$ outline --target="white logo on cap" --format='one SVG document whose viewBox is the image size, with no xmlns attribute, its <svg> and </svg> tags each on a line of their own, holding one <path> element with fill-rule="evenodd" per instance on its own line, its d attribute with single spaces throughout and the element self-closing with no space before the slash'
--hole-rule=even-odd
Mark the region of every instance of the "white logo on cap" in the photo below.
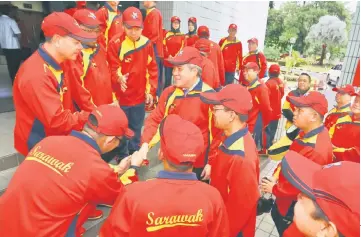
<svg viewBox="0 0 361 237">
<path fill-rule="evenodd" d="M 196 155 L 194 154 L 183 154 L 184 157 L 196 157 Z"/>
<path fill-rule="evenodd" d="M 322 169 L 326 169 L 336 166 L 341 166 L 342 165 L 341 162 L 338 162 L 329 164 L 323 166 Z"/>
<path fill-rule="evenodd" d="M 180 50 L 178 54 L 178 56 L 181 56 L 183 54 L 183 50 Z"/>
<path fill-rule="evenodd" d="M 95 20 L 96 18 L 95 14 L 91 12 L 92 13 L 89 13 L 88 17 L 89 17 Z"/>
<path fill-rule="evenodd" d="M 132 18 L 134 19 L 138 19 L 138 13 L 134 12 L 132 14 Z"/>
<path fill-rule="evenodd" d="M 79 25 L 77 21 L 75 19 L 74 24 L 75 25 L 79 27 Z"/>
</svg>

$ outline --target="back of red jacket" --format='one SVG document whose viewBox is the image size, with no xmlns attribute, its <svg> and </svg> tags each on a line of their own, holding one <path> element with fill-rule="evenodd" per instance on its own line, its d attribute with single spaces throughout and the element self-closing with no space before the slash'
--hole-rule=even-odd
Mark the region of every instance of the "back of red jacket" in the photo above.
<svg viewBox="0 0 361 237">
<path fill-rule="evenodd" d="M 282 110 L 282 99 L 284 95 L 284 85 L 282 81 L 278 78 L 271 78 L 265 83 L 269 91 L 270 105 L 272 109 L 272 114 L 270 118 L 270 120 L 277 120 L 281 118 Z"/>
<path fill-rule="evenodd" d="M 123 106 L 131 106 L 140 104 L 145 102 L 145 93 L 152 94 L 154 99 L 157 86 L 158 71 L 153 47 L 151 41 L 142 35 L 138 41 L 134 42 L 126 36 L 120 37 L 120 35 L 116 35 L 109 44 L 108 49 L 107 58 L 110 65 L 113 88 L 115 88 L 115 92 L 120 105 Z M 127 88 L 125 92 L 121 91 L 119 85 L 119 75 L 125 75 L 128 74 L 127 84 Z"/>
<path fill-rule="evenodd" d="M 175 57 L 178 53 L 185 45 L 185 35 L 181 33 L 174 33 L 170 31 L 166 33 L 164 40 L 164 57 L 165 59 L 171 56 L 171 57 Z M 169 67 L 173 67 L 173 65 L 169 63 L 169 62 L 165 60 L 164 62 L 164 66 Z"/>
<path fill-rule="evenodd" d="M 218 72 L 218 80 L 220 81 L 221 85 L 224 85 L 225 79 L 225 73 L 223 56 L 220 48 L 218 44 L 208 39 L 202 38 L 200 38 L 199 41 L 203 41 L 202 43 L 208 44 L 209 45 L 211 50 L 208 56 L 208 57 L 212 62 L 214 65 L 215 70 Z"/>
<path fill-rule="evenodd" d="M 110 215 L 102 227 L 100 233 L 100 237 L 126 236 L 133 237 L 182 237 L 186 236 L 209 237 L 229 237 L 228 220 L 224 204 L 218 191 L 214 188 L 197 180 L 195 173 L 184 173 L 160 171 L 157 178 L 143 182 L 140 182 L 127 186 L 125 194 L 118 197 Z"/>
<path fill-rule="evenodd" d="M 63 71 L 61 67 L 48 53 L 41 45 L 38 50 L 21 65 L 15 79 L 13 89 L 14 104 L 17 109 L 14 133 L 14 141 L 15 149 L 25 156 L 33 146 L 47 136 L 52 135 L 64 135 L 68 134 L 73 130 L 81 130 L 88 118 L 89 112 L 82 111 L 73 113 L 69 108 L 71 101 L 69 97 L 68 84 L 68 80 L 64 80 Z"/>
<path fill-rule="evenodd" d="M 158 9 L 154 8 L 150 8 L 152 9 L 148 9 L 144 21 L 143 35 L 149 39 L 153 44 L 154 45 L 156 45 L 157 52 L 157 56 L 161 58 L 165 57 L 164 56 L 163 43 L 163 22 L 161 13 Z"/>
<path fill-rule="evenodd" d="M 263 127 L 264 128 L 269 124 L 272 113 L 272 109 L 270 106 L 270 102 L 269 93 L 268 89 L 264 83 L 260 83 L 258 79 L 258 78 L 251 82 L 249 87 L 248 88 L 249 91 L 252 97 L 252 100 L 253 106 L 250 112 L 249 113 L 248 121 L 247 122 L 249 127 L 249 131 L 253 134 L 254 129 L 257 119 L 260 114 L 262 115 Z"/>
<path fill-rule="evenodd" d="M 219 88 L 221 85 L 219 79 L 218 74 L 215 69 L 214 64 L 207 57 L 203 56 L 202 57 L 203 61 L 202 62 L 202 75 L 201 77 L 203 81 L 214 89 Z"/>
<path fill-rule="evenodd" d="M 6 191 L 0 198 L 0 236 L 65 236 L 70 226 L 82 208 L 89 203 L 96 204 L 102 203 L 113 204 L 118 194 L 122 191 L 123 187 L 116 174 L 101 158 L 100 149 L 95 141 L 85 134 L 78 132 L 74 132 L 69 136 L 55 136 L 47 137 L 34 147 L 16 171 Z"/>
<path fill-rule="evenodd" d="M 225 72 L 232 72 L 232 73 L 238 70 L 242 69 L 243 61 L 242 42 L 236 39 L 233 41 L 229 41 L 227 37 L 220 39 L 219 45 L 221 48 L 224 61 L 224 64 Z"/>
<path fill-rule="evenodd" d="M 245 65 L 249 62 L 256 62 L 260 69 L 259 76 L 260 79 L 264 78 L 267 70 L 267 61 L 265 55 L 261 52 L 257 50 L 255 52 L 251 52 L 244 56 L 242 65 Z M 245 77 L 244 79 L 243 73 L 240 73 L 239 81 L 242 83 L 246 82 L 245 81 Z"/>
<path fill-rule="evenodd" d="M 186 36 L 186 46 L 191 46 L 193 47 L 195 45 L 196 41 L 200 40 L 199 39 L 199 36 L 197 34 L 189 35 L 189 33 L 187 33 Z"/>
</svg>

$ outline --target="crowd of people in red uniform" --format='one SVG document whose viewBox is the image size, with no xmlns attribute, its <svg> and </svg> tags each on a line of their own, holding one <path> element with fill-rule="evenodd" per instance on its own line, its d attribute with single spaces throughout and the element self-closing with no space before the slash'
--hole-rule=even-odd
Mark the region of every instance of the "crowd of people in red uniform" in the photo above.
<svg viewBox="0 0 361 237">
<path fill-rule="evenodd" d="M 32 56 L 21 65 L 14 82 L 14 101 L 16 109 L 15 148 L 26 157 L 16 172 L 5 193 L 0 198 L 0 236 L 80 236 L 86 231 L 82 226 L 87 219 L 98 219 L 104 214 L 95 207 L 103 205 L 112 207 L 111 213 L 100 230 L 100 237 L 123 236 L 172 236 L 255 237 L 256 217 L 260 210 L 260 191 L 277 197 L 270 213 L 280 236 L 359 236 L 360 206 L 359 164 L 360 160 L 360 95 L 351 85 L 335 88 L 337 106 L 328 113 L 328 103 L 324 95 L 310 89 L 311 78 L 306 72 L 299 76 L 297 89 L 289 93 L 283 106 L 284 84 L 280 77 L 280 67 L 274 63 L 268 70 L 265 56 L 258 49 L 258 41 L 255 37 L 248 40 L 249 54 L 243 55 L 242 43 L 236 38 L 237 25 L 231 24 L 228 29 L 229 36 L 221 39 L 218 45 L 210 39 L 209 27 L 197 25 L 197 18 L 188 18 L 188 34 L 180 33 L 181 19 L 174 15 L 171 19 L 171 31 L 163 30 L 162 16 L 154 1 L 145 1 L 146 15 L 144 21 L 141 11 L 133 6 L 120 13 L 117 1 L 109 1 L 97 11 L 87 10 L 85 2 L 78 2 L 78 9 L 52 13 L 43 20 L 42 27 L 46 40 Z M 155 179 L 142 182 L 138 180 L 139 168 L 148 163 L 147 154 L 157 143 L 161 143 L 158 155 L 164 166 Z M 272 177 L 263 178 L 259 183 L 260 167 L 259 155 L 282 158 Z M 287 136 L 274 143 L 274 137 L 282 115 L 287 119 Z M 117 161 L 117 165 L 109 164 L 110 160 Z M 146 111 L 151 112 L 145 120 Z M 263 80 L 267 73 L 270 79 Z"/>
</svg>

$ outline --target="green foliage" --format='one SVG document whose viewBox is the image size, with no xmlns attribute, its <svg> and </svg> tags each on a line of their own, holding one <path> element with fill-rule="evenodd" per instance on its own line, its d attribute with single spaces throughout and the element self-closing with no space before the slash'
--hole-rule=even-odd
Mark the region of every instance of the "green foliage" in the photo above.
<svg viewBox="0 0 361 237">
<path fill-rule="evenodd" d="M 280 49 L 275 47 L 265 47 L 264 51 L 265 57 L 266 55 L 267 60 L 276 60 L 280 58 Z"/>
</svg>

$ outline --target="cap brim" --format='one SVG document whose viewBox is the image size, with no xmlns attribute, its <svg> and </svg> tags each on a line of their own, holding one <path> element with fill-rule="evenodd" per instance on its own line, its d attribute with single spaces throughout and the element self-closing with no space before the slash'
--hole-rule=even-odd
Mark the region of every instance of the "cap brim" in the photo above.
<svg viewBox="0 0 361 237">
<path fill-rule="evenodd" d="M 219 92 L 203 92 L 202 94 L 201 92 L 200 98 L 203 103 L 208 104 L 216 105 L 220 105 L 222 104 L 220 100 L 218 94 L 219 96 Z"/>
<path fill-rule="evenodd" d="M 341 88 L 334 87 L 332 90 L 332 91 L 345 94 L 346 92 Z"/>
<path fill-rule="evenodd" d="M 288 98 L 291 104 L 292 104 L 297 107 L 309 107 L 309 103 L 308 105 L 307 103 L 304 98 L 304 97 L 289 96 Z"/>
<path fill-rule="evenodd" d="M 187 64 L 188 61 L 186 60 L 181 59 L 183 58 L 179 58 L 175 57 L 177 58 L 168 58 L 164 60 L 170 63 L 170 64 L 178 66 L 181 65 Z"/>
<path fill-rule="evenodd" d="M 97 40 L 97 38 L 96 33 L 92 32 L 86 32 L 81 30 L 81 31 L 75 33 L 71 33 L 67 36 L 69 36 L 73 38 L 82 42 L 92 42 Z"/>
<path fill-rule="evenodd" d="M 128 138 L 133 138 L 135 134 L 131 129 L 127 128 L 125 131 L 124 136 L 126 136 Z"/>
<path fill-rule="evenodd" d="M 309 197 L 315 200 L 315 197 L 313 193 L 313 184 L 314 174 L 318 171 L 322 169 L 322 166 L 316 163 L 293 151 L 289 151 L 282 160 L 281 165 L 281 169 L 282 173 L 287 180 L 296 188 Z"/>
<path fill-rule="evenodd" d="M 143 28 L 143 23 L 138 21 L 126 21 L 128 22 L 123 22 L 124 26 L 129 29 L 130 28 L 134 27 Z"/>
</svg>

